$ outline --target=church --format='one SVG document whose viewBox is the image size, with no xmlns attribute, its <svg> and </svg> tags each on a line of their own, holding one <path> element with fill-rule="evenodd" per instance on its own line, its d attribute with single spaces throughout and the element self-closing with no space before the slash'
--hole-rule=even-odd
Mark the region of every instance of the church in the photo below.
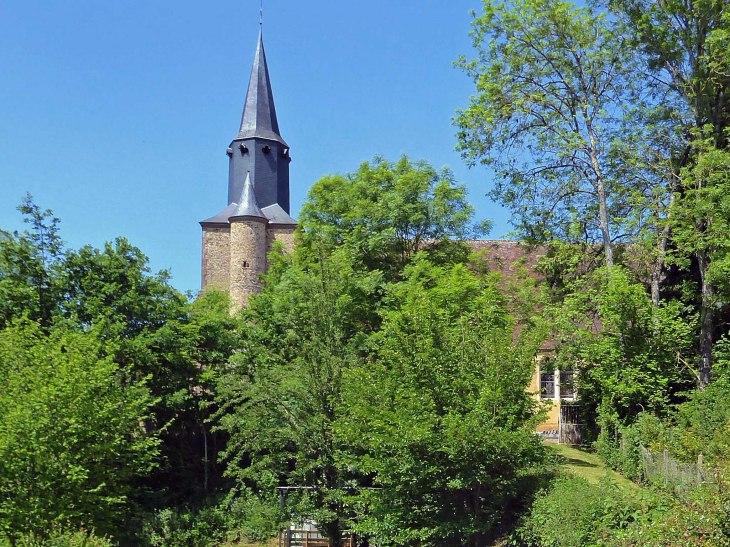
<svg viewBox="0 0 730 547">
<path fill-rule="evenodd" d="M 229 291 L 233 313 L 246 306 L 250 296 L 259 292 L 262 288 L 260 277 L 267 271 L 267 258 L 274 242 L 279 241 L 289 252 L 293 247 L 297 221 L 290 216 L 289 171 L 290 149 L 280 133 L 262 36 L 260 31 L 239 131 L 228 147 L 229 174 L 227 204 L 219 213 L 201 222 L 202 232 L 202 287 Z M 549 365 L 551 348 L 548 343 L 539 356 L 535 373 L 528 389 L 540 400 L 551 403 L 548 419 L 535 430 L 547 440 L 575 444 L 580 442 L 580 427 L 572 371 L 560 371 Z M 493 270 L 500 271 L 506 278 L 515 274 L 516 265 L 533 270 L 540 255 L 540 250 L 526 251 L 518 242 L 506 240 L 474 240 L 469 242 L 473 249 L 482 253 Z"/>
<path fill-rule="evenodd" d="M 292 248 L 296 222 L 290 215 L 289 173 L 290 153 L 289 146 L 280 134 L 263 41 L 263 36 L 260 32 L 239 132 L 228 147 L 229 175 L 227 205 L 217 214 L 201 222 L 203 235 L 202 250 L 202 289 L 209 287 L 229 291 L 234 311 L 246 306 L 248 297 L 261 289 L 260 277 L 267 269 L 266 259 L 274 241 L 281 241 L 288 250 Z"/>
</svg>

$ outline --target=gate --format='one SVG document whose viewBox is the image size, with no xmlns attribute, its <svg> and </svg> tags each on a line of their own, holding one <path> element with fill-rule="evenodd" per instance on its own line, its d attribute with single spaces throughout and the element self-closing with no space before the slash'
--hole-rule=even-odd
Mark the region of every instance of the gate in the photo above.
<svg viewBox="0 0 730 547">
<path fill-rule="evenodd" d="M 578 445 L 582 444 L 583 438 L 583 426 L 581 418 L 580 405 L 561 404 L 560 408 L 559 423 L 559 444 Z"/>
</svg>

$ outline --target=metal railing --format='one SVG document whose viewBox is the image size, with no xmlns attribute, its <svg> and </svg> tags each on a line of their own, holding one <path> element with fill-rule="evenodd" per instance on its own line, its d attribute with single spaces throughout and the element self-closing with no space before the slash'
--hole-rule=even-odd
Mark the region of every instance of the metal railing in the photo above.
<svg viewBox="0 0 730 547">
<path fill-rule="evenodd" d="M 320 532 L 316 530 L 306 530 L 288 529 L 279 534 L 279 547 L 331 547 L 328 539 L 322 536 Z M 343 532 L 343 538 L 341 543 L 342 547 L 355 547 L 356 544 L 354 536 L 348 532 Z"/>
</svg>

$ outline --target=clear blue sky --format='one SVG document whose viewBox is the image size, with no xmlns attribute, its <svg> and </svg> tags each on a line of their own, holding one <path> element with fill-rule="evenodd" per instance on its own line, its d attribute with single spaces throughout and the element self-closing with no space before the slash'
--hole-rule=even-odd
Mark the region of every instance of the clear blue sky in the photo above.
<svg viewBox="0 0 730 547">
<path fill-rule="evenodd" d="M 122 234 L 148 254 L 153 270 L 170 269 L 176 288 L 197 291 L 200 285 L 201 230 L 197 222 L 218 212 L 227 203 L 227 159 L 225 151 L 238 129 L 258 33 L 258 0 L 186 0 L 54 1 L 2 0 L 0 10 L 0 230 L 23 228 L 16 207 L 27 190 L 62 219 L 62 235 L 72 249 L 88 243 L 97 246 Z M 451 121 L 455 109 L 466 106 L 474 85 L 452 63 L 461 53 L 470 54 L 469 9 L 479 9 L 480 0 L 372 0 L 368 2 L 265 0 L 264 37 L 281 132 L 292 149 L 291 179 L 293 216 L 297 215 L 310 185 L 325 174 L 350 171 L 377 153 L 395 160 L 403 153 L 441 167 L 448 165 L 468 187 L 479 217 L 497 221 L 492 236 L 501 236 L 509 230 L 507 213 L 484 197 L 493 175 L 484 167 L 469 170 L 454 149 L 456 141 Z"/>
</svg>

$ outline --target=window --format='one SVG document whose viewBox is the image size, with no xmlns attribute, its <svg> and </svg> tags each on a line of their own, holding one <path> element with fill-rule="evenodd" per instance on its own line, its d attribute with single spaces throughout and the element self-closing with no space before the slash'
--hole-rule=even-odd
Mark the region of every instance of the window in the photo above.
<svg viewBox="0 0 730 547">
<path fill-rule="evenodd" d="M 560 390 L 561 398 L 571 398 L 575 397 L 576 392 L 574 382 L 574 370 L 564 370 L 560 372 Z"/>
<path fill-rule="evenodd" d="M 555 394 L 555 376 L 553 372 L 541 372 L 540 377 L 540 393 L 541 397 L 546 398 L 554 398 Z"/>
</svg>

